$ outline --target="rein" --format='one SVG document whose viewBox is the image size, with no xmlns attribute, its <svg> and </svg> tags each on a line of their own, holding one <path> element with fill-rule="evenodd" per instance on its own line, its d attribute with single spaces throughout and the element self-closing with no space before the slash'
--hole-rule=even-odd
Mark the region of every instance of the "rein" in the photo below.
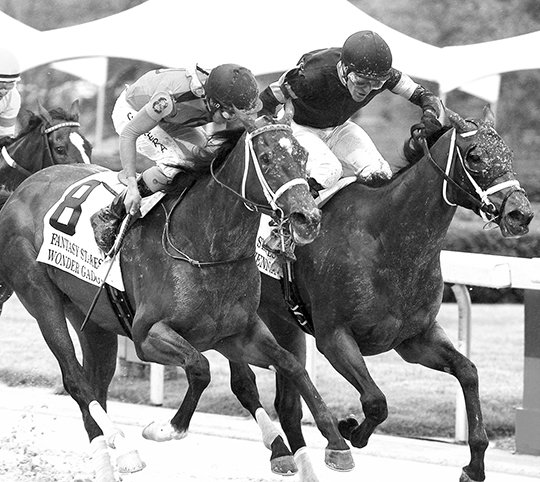
<svg viewBox="0 0 540 482">
<path fill-rule="evenodd" d="M 456 145 L 456 129 L 453 128 L 448 154 L 446 166 L 444 170 L 438 165 L 432 157 L 425 136 L 419 139 L 425 155 L 432 164 L 444 178 L 442 192 L 444 201 L 450 206 L 456 206 L 458 205 L 448 200 L 447 193 L 448 183 L 455 187 L 471 201 L 478 209 L 483 220 L 488 223 L 494 220 L 500 215 L 496 207 L 488 197 L 495 193 L 511 187 L 516 187 L 505 196 L 502 205 L 503 207 L 510 195 L 517 190 L 521 190 L 519 182 L 515 179 L 499 183 L 492 186 L 485 190 L 481 188 L 471 175 L 466 167 L 460 150 Z M 449 175 L 453 159 L 456 152 L 463 170 L 466 175 L 468 180 L 473 187 L 478 197 L 475 196 L 459 184 Z M 476 131 L 465 132 L 466 137 L 474 135 Z"/>
<path fill-rule="evenodd" d="M 274 192 L 266 181 L 253 146 L 253 139 L 264 132 L 282 130 L 292 133 L 290 126 L 283 124 L 272 124 L 261 127 L 246 135 L 245 139 L 244 160 L 244 169 L 241 188 L 241 194 L 218 179 L 214 170 L 214 159 L 210 166 L 210 172 L 213 179 L 217 184 L 226 189 L 242 200 L 248 210 L 268 214 L 274 217 L 278 211 L 281 222 L 285 221 L 283 212 L 277 204 L 277 200 L 286 192 L 296 185 L 302 184 L 309 185 L 304 178 L 295 178 L 285 183 Z M 194 266 L 201 268 L 233 263 L 253 258 L 255 254 L 255 249 L 249 255 L 239 258 L 211 261 L 199 261 L 192 258 L 174 246 L 170 234 L 170 223 L 172 214 L 191 186 L 188 186 L 182 193 L 175 202 L 170 211 L 166 213 L 166 220 L 162 236 L 162 246 L 166 254 L 176 260 L 184 261 Z M 268 202 L 269 207 L 247 199 L 246 194 L 247 179 L 251 160 L 262 190 Z M 178 254 L 172 254 L 168 248 L 174 250 Z"/>
</svg>

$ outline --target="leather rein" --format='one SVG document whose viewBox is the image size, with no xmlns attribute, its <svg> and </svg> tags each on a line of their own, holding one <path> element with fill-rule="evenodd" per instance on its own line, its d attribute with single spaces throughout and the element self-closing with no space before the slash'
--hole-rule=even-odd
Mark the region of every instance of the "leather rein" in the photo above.
<svg viewBox="0 0 540 482">
<path fill-rule="evenodd" d="M 226 189 L 242 200 L 247 209 L 251 211 L 264 213 L 279 218 L 281 222 L 285 222 L 285 216 L 282 210 L 277 204 L 277 200 L 292 187 L 302 184 L 308 185 L 306 178 L 296 178 L 286 182 L 275 191 L 271 188 L 265 178 L 256 153 L 253 146 L 253 139 L 264 132 L 281 130 L 292 133 L 291 126 L 284 124 L 271 124 L 259 128 L 247 133 L 245 138 L 244 161 L 244 167 L 241 188 L 241 192 L 238 192 L 218 179 L 214 170 L 213 161 L 210 166 L 210 172 L 213 179 L 217 184 Z M 162 236 L 162 246 L 166 254 L 174 259 L 187 262 L 192 265 L 200 268 L 233 263 L 249 259 L 255 257 L 255 249 L 249 255 L 239 258 L 211 261 L 199 261 L 192 258 L 174 246 L 170 236 L 170 222 L 172 214 L 185 195 L 187 188 L 177 199 L 169 212 L 166 212 L 166 220 Z M 252 164 L 263 192 L 269 205 L 260 204 L 250 200 L 246 196 L 247 180 L 251 163 Z M 170 253 L 169 246 L 176 254 Z"/>
</svg>

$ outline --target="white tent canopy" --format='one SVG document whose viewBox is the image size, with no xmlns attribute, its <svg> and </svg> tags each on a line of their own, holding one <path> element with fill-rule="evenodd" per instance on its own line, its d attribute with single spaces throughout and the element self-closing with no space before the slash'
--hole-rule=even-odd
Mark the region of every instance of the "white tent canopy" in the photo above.
<svg viewBox="0 0 540 482">
<path fill-rule="evenodd" d="M 209 68 L 224 62 L 233 62 L 246 65 L 257 75 L 283 71 L 295 65 L 300 55 L 313 49 L 341 45 L 349 34 L 362 29 L 376 30 L 386 40 L 392 49 L 395 66 L 412 76 L 438 83 L 443 93 L 459 87 L 481 96 L 489 85 L 482 81 L 505 71 L 540 68 L 540 56 L 525 54 L 540 51 L 540 32 L 497 41 L 463 46 L 440 48 L 424 43 L 388 27 L 364 13 L 346 0 L 275 0 L 269 4 L 250 0 L 200 0 L 196 2 L 180 0 L 149 0 L 139 6 L 102 19 L 70 27 L 41 32 L 25 25 L 0 12 L 0 24 L 6 37 L 20 39 L 13 49 L 20 60 L 23 70 L 61 60 L 91 57 L 115 57 L 136 59 L 167 66 L 183 66 L 196 63 Z"/>
</svg>

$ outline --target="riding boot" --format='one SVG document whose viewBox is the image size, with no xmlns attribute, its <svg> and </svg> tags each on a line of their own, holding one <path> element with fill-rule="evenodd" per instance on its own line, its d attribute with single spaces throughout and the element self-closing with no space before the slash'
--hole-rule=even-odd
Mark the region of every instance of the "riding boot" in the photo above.
<svg viewBox="0 0 540 482">
<path fill-rule="evenodd" d="M 116 196 L 109 206 L 101 209 L 91 216 L 91 223 L 94 233 L 95 240 L 98 246 L 105 254 L 109 253 L 115 242 L 118 231 L 123 220 L 127 213 L 125 209 L 124 201 L 126 189 Z M 148 187 L 142 177 L 138 177 L 137 184 L 141 197 L 146 197 L 154 193 Z"/>
<path fill-rule="evenodd" d="M 310 190 L 310 192 L 315 200 L 319 195 L 319 191 L 323 190 L 324 188 L 322 185 L 317 182 L 314 178 L 310 177 L 309 179 L 308 177 L 308 182 Z"/>
<path fill-rule="evenodd" d="M 126 191 L 124 190 L 114 198 L 110 205 L 103 208 L 98 211 L 91 216 L 90 220 L 94 233 L 94 237 L 97 245 L 106 255 L 110 251 L 115 242 L 116 236 L 122 221 L 126 214 L 124 199 Z"/>
</svg>

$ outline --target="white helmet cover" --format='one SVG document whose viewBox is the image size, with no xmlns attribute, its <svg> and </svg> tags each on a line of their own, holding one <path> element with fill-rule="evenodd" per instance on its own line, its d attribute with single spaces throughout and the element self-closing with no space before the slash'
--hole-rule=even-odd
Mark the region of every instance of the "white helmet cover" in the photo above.
<svg viewBox="0 0 540 482">
<path fill-rule="evenodd" d="M 20 80 L 20 66 L 18 60 L 12 52 L 4 48 L 0 48 L 0 82 L 9 82 L 16 81 Z"/>
</svg>

